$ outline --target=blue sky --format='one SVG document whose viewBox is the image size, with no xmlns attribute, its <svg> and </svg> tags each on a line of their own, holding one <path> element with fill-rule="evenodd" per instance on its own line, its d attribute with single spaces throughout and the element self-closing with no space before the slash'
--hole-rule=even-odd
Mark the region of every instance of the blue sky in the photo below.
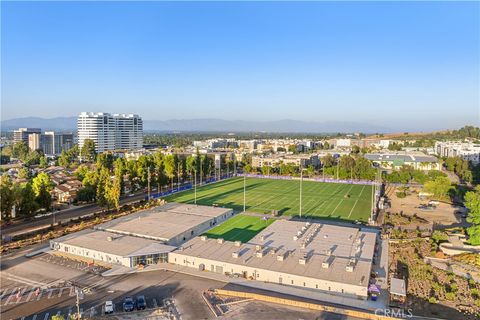
<svg viewBox="0 0 480 320">
<path fill-rule="evenodd" d="M 453 3 L 441 2 L 309 2 L 299 3 L 277 2 L 212 2 L 206 3 L 170 2 L 1 2 L 2 119 L 29 116 L 53 117 L 75 115 L 81 111 L 135 112 L 147 119 L 171 119 L 212 118 L 254 120 L 292 119 L 318 121 L 349 121 L 375 123 L 397 128 L 445 128 L 479 123 L 480 95 L 480 4 L 476 2 Z"/>
</svg>

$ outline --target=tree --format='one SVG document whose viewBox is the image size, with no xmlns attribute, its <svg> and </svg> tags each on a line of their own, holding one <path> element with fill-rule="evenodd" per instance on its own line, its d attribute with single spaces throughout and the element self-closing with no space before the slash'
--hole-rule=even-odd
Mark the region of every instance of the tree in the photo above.
<svg viewBox="0 0 480 320">
<path fill-rule="evenodd" d="M 263 166 L 262 166 L 261 170 L 263 175 L 269 175 L 271 173 L 271 169 L 273 169 L 269 166 L 265 165 Z"/>
<path fill-rule="evenodd" d="M 108 183 L 112 183 L 111 182 L 110 174 L 107 168 L 103 167 L 99 169 L 98 176 L 96 187 L 96 201 L 98 205 L 102 207 L 108 204 L 106 196 L 107 192 L 107 187 Z"/>
<path fill-rule="evenodd" d="M 22 179 L 30 179 L 31 177 L 31 173 L 29 169 L 25 167 L 23 167 L 18 170 L 18 177 Z"/>
<path fill-rule="evenodd" d="M 40 207 L 46 209 L 47 211 L 50 210 L 52 200 L 50 192 L 52 189 L 53 184 L 48 174 L 44 172 L 40 172 L 32 181 L 32 186 L 36 199 L 36 200 Z"/>
<path fill-rule="evenodd" d="M 89 139 L 85 139 L 82 148 L 80 152 L 82 159 L 88 162 L 92 162 L 95 160 L 96 156 L 96 148 L 95 143 L 93 140 Z"/>
<path fill-rule="evenodd" d="M 480 186 L 477 186 L 474 191 L 470 191 L 465 194 L 465 206 L 469 209 L 469 213 L 467 219 L 468 222 L 472 223 L 471 227 L 467 228 L 467 232 L 469 236 L 469 242 L 473 245 L 480 245 Z"/>
<path fill-rule="evenodd" d="M 115 161 L 114 165 L 114 169 L 115 179 L 117 179 L 119 181 L 120 187 L 120 193 L 123 194 L 124 192 L 124 185 L 125 187 L 124 181 L 124 177 L 126 170 L 124 160 L 121 158 L 117 158 Z"/>
<path fill-rule="evenodd" d="M 58 159 L 58 165 L 63 167 L 68 168 L 70 165 L 70 160 L 68 155 L 63 149 L 61 153 L 61 154 Z"/>
<path fill-rule="evenodd" d="M 0 199 L 1 197 L 0 206 L 1 215 L 2 219 L 10 220 L 11 216 L 11 212 L 15 202 L 15 198 L 14 185 L 11 179 L 7 174 L 3 174 L 0 178 Z"/>
<path fill-rule="evenodd" d="M 353 147 L 352 145 L 351 152 L 353 154 L 359 154 L 360 152 L 360 147 L 356 145 L 354 145 Z"/>
<path fill-rule="evenodd" d="M 12 154 L 11 154 L 13 158 L 19 159 L 23 161 L 26 159 L 30 151 L 29 147 L 28 146 L 25 142 L 21 141 L 14 144 L 12 148 Z"/>
<path fill-rule="evenodd" d="M 322 158 L 321 161 L 323 165 L 324 168 L 328 168 L 332 167 L 336 165 L 336 161 L 334 157 L 330 154 L 328 154 Z"/>
<path fill-rule="evenodd" d="M 44 154 L 40 159 L 39 164 L 40 167 L 42 168 L 46 168 L 48 165 L 48 161 L 46 157 L 45 156 Z"/>
<path fill-rule="evenodd" d="M 121 185 L 120 180 L 116 177 L 115 177 L 113 182 L 111 179 L 106 180 L 105 187 L 105 192 L 104 194 L 105 202 L 108 208 L 114 207 L 117 211 L 120 207 L 119 203 L 121 191 Z"/>
<path fill-rule="evenodd" d="M 173 180 L 176 174 L 177 167 L 176 164 L 176 159 L 174 155 L 166 155 L 164 159 L 164 164 L 165 172 L 166 176 L 170 179 L 173 189 Z"/>
<path fill-rule="evenodd" d="M 97 167 L 104 167 L 110 170 L 114 169 L 113 168 L 113 164 L 114 158 L 113 160 L 113 155 L 109 153 L 101 153 L 96 157 L 96 161 Z"/>
<path fill-rule="evenodd" d="M 35 200 L 35 194 L 32 187 L 31 183 L 23 183 L 19 188 L 16 193 L 16 206 L 18 214 L 23 217 L 27 217 L 32 216 L 35 212 L 37 208 L 37 204 Z"/>
<path fill-rule="evenodd" d="M 446 199 L 449 195 L 451 188 L 452 190 L 451 181 L 446 177 L 437 177 L 435 180 L 431 181 L 427 181 L 424 185 L 424 189 L 425 191 L 433 194 L 435 198 L 440 199 Z"/>
</svg>

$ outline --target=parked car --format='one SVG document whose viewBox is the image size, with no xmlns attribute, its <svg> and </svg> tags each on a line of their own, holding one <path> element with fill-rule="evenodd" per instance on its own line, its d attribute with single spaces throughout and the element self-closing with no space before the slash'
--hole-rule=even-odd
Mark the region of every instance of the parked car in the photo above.
<svg viewBox="0 0 480 320">
<path fill-rule="evenodd" d="M 105 304 L 105 314 L 110 314 L 114 312 L 114 305 L 112 301 L 106 301 Z"/>
<path fill-rule="evenodd" d="M 134 302 L 132 298 L 130 297 L 126 297 L 123 304 L 123 308 L 125 312 L 135 311 L 134 310 Z"/>
<path fill-rule="evenodd" d="M 144 296 L 142 294 L 141 296 L 137 296 L 136 301 L 136 306 L 137 310 L 142 310 L 146 309 L 146 301 Z"/>
</svg>

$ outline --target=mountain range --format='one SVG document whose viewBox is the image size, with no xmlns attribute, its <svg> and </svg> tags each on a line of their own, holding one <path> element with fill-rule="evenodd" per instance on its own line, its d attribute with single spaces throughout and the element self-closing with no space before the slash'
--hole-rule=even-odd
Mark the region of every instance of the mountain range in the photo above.
<svg viewBox="0 0 480 320">
<path fill-rule="evenodd" d="M 384 133 L 393 131 L 392 129 L 380 126 L 353 122 L 331 121 L 320 122 L 293 120 L 256 121 L 236 120 L 227 120 L 211 118 L 212 119 L 183 119 L 161 120 L 144 120 L 144 131 L 181 132 L 280 132 L 291 133 L 295 132 L 302 133 L 323 133 L 354 132 L 373 133 L 380 132 Z M 52 118 L 27 117 L 23 118 L 16 118 L 1 121 L 1 130 L 11 130 L 23 127 L 41 128 L 43 130 L 49 130 L 76 131 L 76 126 L 77 117 L 62 117 Z"/>
</svg>

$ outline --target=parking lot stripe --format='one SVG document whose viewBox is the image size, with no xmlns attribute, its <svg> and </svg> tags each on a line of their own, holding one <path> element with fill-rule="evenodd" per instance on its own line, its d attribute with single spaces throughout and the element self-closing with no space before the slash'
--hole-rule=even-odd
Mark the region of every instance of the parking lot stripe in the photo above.
<svg viewBox="0 0 480 320">
<path fill-rule="evenodd" d="M 58 297 L 60 297 L 62 295 L 64 288 L 60 288 L 59 290 Z"/>
<path fill-rule="evenodd" d="M 93 317 L 95 313 L 95 311 L 94 307 L 91 307 L 90 310 L 90 317 Z"/>
<path fill-rule="evenodd" d="M 28 287 L 25 287 L 20 290 L 20 295 L 15 302 L 17 304 L 21 301 L 25 292 L 27 288 Z"/>
<path fill-rule="evenodd" d="M 18 288 L 14 288 L 11 293 L 6 300 L 4 305 L 8 305 L 13 297 L 15 297 L 16 291 L 17 293 Z"/>
<path fill-rule="evenodd" d="M 158 306 L 157 301 L 154 297 L 153 300 L 154 309 L 155 308 L 159 307 Z"/>
<path fill-rule="evenodd" d="M 36 301 L 40 300 L 41 296 L 42 297 L 44 290 L 40 290 L 39 294 L 38 295 L 36 300 L 38 300 Z"/>
<path fill-rule="evenodd" d="M 44 320 L 47 320 L 49 316 L 49 313 L 47 312 L 44 317 Z"/>
<path fill-rule="evenodd" d="M 54 289 L 50 289 L 49 292 L 48 297 L 46 298 L 50 299 L 54 291 Z"/>
<path fill-rule="evenodd" d="M 26 302 L 30 301 L 30 300 L 32 296 L 35 292 L 33 289 L 32 287 L 32 289 L 28 295 L 25 301 Z"/>
<path fill-rule="evenodd" d="M 7 289 L 9 288 L 5 289 L 0 297 L 0 301 L 1 300 L 6 296 L 9 289 Z"/>
<path fill-rule="evenodd" d="M 75 296 L 75 291 L 73 285 L 70 289 L 69 297 L 70 296 Z"/>
</svg>

